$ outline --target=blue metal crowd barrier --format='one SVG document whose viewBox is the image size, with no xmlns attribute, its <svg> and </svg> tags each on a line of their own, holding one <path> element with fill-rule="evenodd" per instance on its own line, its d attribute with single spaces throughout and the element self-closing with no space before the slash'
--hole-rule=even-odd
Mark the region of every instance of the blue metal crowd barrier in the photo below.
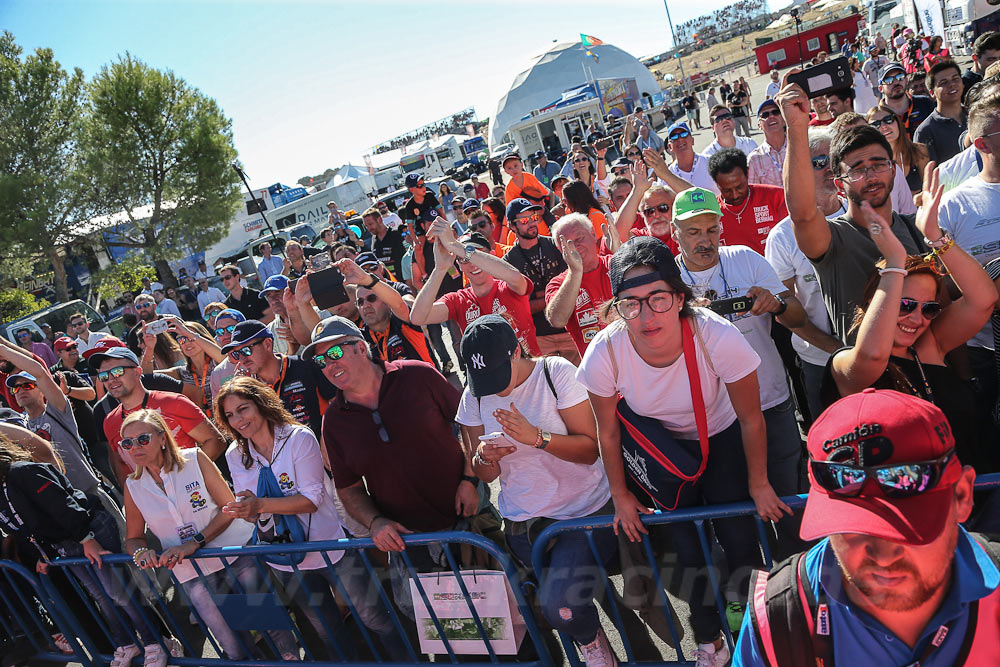
<svg viewBox="0 0 1000 667">
<path fill-rule="evenodd" d="M 166 573 L 165 569 L 136 570 L 128 554 L 105 555 L 102 567 L 110 567 L 117 582 L 133 600 L 146 602 L 141 607 L 144 622 L 180 639 L 185 656 L 170 658 L 170 664 L 192 667 L 207 665 L 273 667 L 284 664 L 267 630 L 288 630 L 305 652 L 305 660 L 318 665 L 344 664 L 318 659 L 303 636 L 303 619 L 296 624 L 278 589 L 271 580 L 265 555 L 321 552 L 339 597 L 358 620 L 357 601 L 347 595 L 326 551 L 356 551 L 381 605 L 410 654 L 410 661 L 392 662 L 381 654 L 370 633 L 359 620 L 356 628 L 372 658 L 352 664 L 405 665 L 421 662 L 420 652 L 409 639 L 414 628 L 411 619 L 401 618 L 383 587 L 379 564 L 373 564 L 365 550 L 375 548 L 370 538 L 334 541 L 200 550 L 193 562 L 199 580 L 206 581 L 198 562 L 210 558 L 244 556 L 251 558 L 266 590 L 262 593 L 243 591 L 226 566 L 224 572 L 234 585 L 235 596 L 219 600 L 223 614 L 234 631 L 253 630 L 277 658 L 236 660 L 202 656 L 202 647 L 194 645 L 182 625 L 190 612 L 217 657 L 223 654 L 202 617 L 195 612 L 182 585 L 169 573 L 175 591 L 173 603 L 165 597 L 154 575 Z M 0 559 L 0 632 L 9 637 L 20 637 L 30 643 L 36 659 L 95 667 L 111 660 L 105 647 L 112 646 L 110 631 L 74 575 L 66 577 L 73 593 L 89 611 L 90 619 L 75 618 L 67 603 L 66 590 L 59 591 L 50 574 L 36 576 L 20 565 Z M 550 650 L 527 595 L 532 584 L 524 580 L 511 558 L 493 542 L 476 534 L 454 531 L 403 536 L 407 547 L 439 546 L 448 566 L 441 574 L 463 572 L 452 546 L 465 544 L 492 557 L 510 584 L 516 607 L 525 622 L 526 638 L 516 659 L 522 665 L 545 667 L 564 662 L 557 649 Z M 724 593 L 713 563 L 710 535 L 705 523 L 724 518 L 753 517 L 767 565 L 771 564 L 764 523 L 756 516 L 752 502 L 652 513 L 641 518 L 646 527 L 690 521 L 696 528 L 726 642 L 734 646 L 726 618 Z M 407 551 L 397 554 L 416 588 L 448 655 L 437 654 L 436 661 L 486 666 L 515 660 L 497 655 L 489 641 L 484 642 L 488 655 L 458 657 L 418 575 L 418 565 Z M 596 554 L 593 531 L 611 527 L 612 515 L 556 522 L 545 528 L 533 543 L 532 568 L 538 577 L 544 576 L 545 553 L 554 540 L 571 532 L 584 531 L 592 554 Z M 669 626 L 670 642 L 676 652 L 677 661 L 643 660 L 641 664 L 685 664 L 681 643 L 682 631 L 677 626 L 649 536 L 643 536 L 642 547 L 655 586 L 657 601 Z M 607 611 L 621 639 L 628 664 L 640 664 L 615 603 Z M 455 577 L 480 639 L 488 634 L 461 575 Z M 50 569 L 78 566 L 94 570 L 87 558 L 61 558 L 51 562 Z M 572 640 L 560 634 L 568 663 L 576 667 L 581 664 Z M 977 479 L 976 490 L 1000 489 L 1000 473 Z M 608 600 L 616 599 L 608 573 L 596 558 Z M 51 636 L 60 631 L 70 643 L 72 654 L 61 653 Z M 806 500 L 803 495 L 783 499 L 793 508 L 800 508 Z M 180 620 L 171 609 L 184 611 Z"/>
</svg>

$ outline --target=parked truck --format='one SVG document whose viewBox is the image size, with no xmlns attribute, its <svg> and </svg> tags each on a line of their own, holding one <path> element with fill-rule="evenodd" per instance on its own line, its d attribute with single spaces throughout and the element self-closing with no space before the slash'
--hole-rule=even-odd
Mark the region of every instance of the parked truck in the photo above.
<svg viewBox="0 0 1000 667">
<path fill-rule="evenodd" d="M 944 0 L 944 18 L 946 38 L 949 47 L 953 55 L 968 56 L 972 54 L 972 46 L 977 36 L 983 33 L 1000 29 L 1000 5 L 997 4 L 998 0 Z"/>
</svg>

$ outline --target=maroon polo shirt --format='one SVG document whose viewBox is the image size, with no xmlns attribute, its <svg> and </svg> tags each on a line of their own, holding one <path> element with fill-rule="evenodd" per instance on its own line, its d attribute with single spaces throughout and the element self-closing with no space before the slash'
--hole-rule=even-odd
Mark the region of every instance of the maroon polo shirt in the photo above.
<svg viewBox="0 0 1000 667">
<path fill-rule="evenodd" d="M 324 415 L 322 429 L 336 487 L 342 488 L 354 485 L 363 478 L 380 514 L 397 521 L 413 531 L 433 531 L 453 528 L 458 518 L 455 512 L 455 495 L 464 470 L 464 454 L 452 430 L 461 394 L 431 365 L 420 361 L 400 360 L 385 363 L 377 360 L 385 372 L 380 386 L 378 411 L 390 441 L 383 443 L 371 409 L 345 401 L 343 392 L 338 391 Z"/>
</svg>

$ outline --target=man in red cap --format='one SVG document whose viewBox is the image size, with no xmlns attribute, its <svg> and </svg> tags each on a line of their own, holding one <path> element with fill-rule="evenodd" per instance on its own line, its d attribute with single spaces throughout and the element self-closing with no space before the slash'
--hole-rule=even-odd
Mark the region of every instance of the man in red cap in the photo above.
<svg viewBox="0 0 1000 667">
<path fill-rule="evenodd" d="M 824 664 L 949 666 L 1000 664 L 1000 599 L 996 544 L 967 532 L 960 525 L 972 513 L 975 472 L 956 458 L 954 437 L 945 416 L 936 406 L 917 397 L 888 390 L 868 389 L 835 402 L 812 426 L 808 438 L 810 489 L 800 533 L 804 540 L 824 539 L 806 553 L 793 556 L 767 573 L 757 572 L 751 582 L 751 602 L 742 625 L 733 665 L 803 665 Z"/>
</svg>

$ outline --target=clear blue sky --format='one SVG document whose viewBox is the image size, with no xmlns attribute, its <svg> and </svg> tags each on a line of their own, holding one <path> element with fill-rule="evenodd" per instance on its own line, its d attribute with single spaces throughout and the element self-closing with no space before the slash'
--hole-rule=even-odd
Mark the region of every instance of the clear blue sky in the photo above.
<svg viewBox="0 0 1000 667">
<path fill-rule="evenodd" d="M 0 28 L 11 31 L 25 51 L 50 46 L 64 68 L 80 67 L 88 78 L 126 50 L 156 68 L 169 69 L 217 101 L 233 122 L 235 145 L 255 188 L 279 181 L 291 185 L 297 178 L 351 161 L 357 164 L 365 148 L 472 105 L 482 119 L 493 115 L 498 100 L 530 58 L 557 41 L 576 40 L 580 33 L 590 34 L 640 57 L 666 50 L 670 42 L 663 0 L 549 0 L 471 0 L 424 3 L 407 2 L 310 0 L 0 0 Z M 674 25 L 728 3 L 732 0 L 669 1 Z"/>
</svg>

